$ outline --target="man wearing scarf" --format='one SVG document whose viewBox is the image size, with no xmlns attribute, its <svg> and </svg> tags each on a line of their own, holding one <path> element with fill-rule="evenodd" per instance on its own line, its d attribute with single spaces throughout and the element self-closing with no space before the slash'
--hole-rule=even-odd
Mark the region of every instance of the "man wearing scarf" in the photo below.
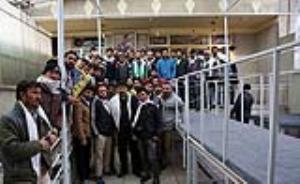
<svg viewBox="0 0 300 184">
<path fill-rule="evenodd" d="M 132 71 L 133 77 L 134 79 L 138 79 L 140 80 L 144 79 L 148 77 L 148 71 L 149 73 L 148 68 L 146 63 L 141 57 L 141 51 L 137 51 L 136 53 L 136 57 L 132 64 L 132 68 L 133 72 Z"/>
<path fill-rule="evenodd" d="M 41 85 L 42 92 L 41 105 L 49 118 L 52 125 L 59 129 L 61 128 L 62 112 L 61 107 L 61 103 L 63 99 L 63 98 L 67 98 L 65 93 L 64 95 L 60 89 L 60 71 L 58 65 L 57 59 L 51 59 L 47 61 L 47 62 L 43 72 L 42 73 L 37 79 L 37 80 Z"/>
<path fill-rule="evenodd" d="M 145 182 L 151 178 L 152 175 L 153 179 L 153 184 L 159 184 L 159 169 L 158 142 L 159 138 L 158 137 L 161 126 L 161 118 L 159 110 L 155 104 L 150 100 L 149 92 L 144 88 L 142 87 L 137 89 L 137 93 L 139 100 L 139 105 L 136 113 L 133 120 L 132 125 L 134 136 L 136 136 L 138 141 L 138 147 L 141 160 L 142 171 L 141 176 L 141 183 Z"/>
<path fill-rule="evenodd" d="M 131 124 L 137 108 L 138 102 L 136 98 L 128 92 L 127 86 L 121 82 L 117 88 L 117 93 L 110 101 L 111 112 L 115 122 L 117 130 L 117 138 L 118 154 L 120 158 L 121 166 L 119 173 L 120 178 L 128 173 L 128 169 L 129 165 L 128 160 L 128 152 L 130 152 L 131 157 L 133 174 L 139 175 L 139 161 L 137 148 L 136 141 L 132 139 L 132 129 Z"/>
<path fill-rule="evenodd" d="M 16 93 L 17 101 L 12 111 L 6 115 L 3 116 L 0 121 L 0 147 L 2 155 L 2 161 L 4 172 L 4 184 L 16 184 L 20 183 L 25 184 L 30 184 L 37 183 L 46 184 L 50 183 L 50 178 L 48 172 L 52 164 L 50 153 L 50 149 L 56 140 L 57 138 L 57 132 L 52 127 L 46 114 L 40 106 L 41 92 L 40 84 L 34 81 L 21 81 L 17 86 L 17 91 Z"/>
</svg>

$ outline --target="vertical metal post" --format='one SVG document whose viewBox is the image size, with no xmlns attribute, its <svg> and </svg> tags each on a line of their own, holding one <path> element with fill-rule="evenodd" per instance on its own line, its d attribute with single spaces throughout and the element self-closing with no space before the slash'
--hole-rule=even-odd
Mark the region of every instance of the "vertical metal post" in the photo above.
<svg viewBox="0 0 300 184">
<path fill-rule="evenodd" d="M 192 155 L 191 153 L 192 159 L 191 157 L 192 161 L 192 182 L 190 183 L 195 184 L 199 183 L 196 181 L 198 181 L 197 176 L 198 176 L 197 171 L 198 171 L 197 168 L 197 160 L 196 153 L 197 153 L 195 149 L 192 149 Z"/>
<path fill-rule="evenodd" d="M 277 141 L 277 137 L 279 126 L 278 122 L 279 110 L 278 105 L 279 107 L 279 64 L 278 51 L 274 49 L 273 56 L 272 86 L 271 95 L 272 101 L 271 105 L 270 120 L 270 129 L 269 145 L 268 166 L 268 184 L 274 184 L 275 182 L 275 165 L 276 155 Z"/>
<path fill-rule="evenodd" d="M 228 66 L 230 65 L 225 65 L 224 68 L 224 94 L 225 99 L 224 106 L 224 113 L 223 132 L 223 148 L 222 159 L 224 166 L 226 163 L 227 158 L 228 140 L 228 131 L 229 111 L 229 75 Z M 225 9 L 224 14 L 225 12 L 224 19 L 224 32 L 225 50 L 226 58 L 228 61 L 226 62 L 229 62 L 229 51 L 228 28 L 228 17 L 226 13 L 227 13 L 228 7 L 227 0 L 224 0 L 224 7 Z"/>
<path fill-rule="evenodd" d="M 61 74 L 61 85 L 64 90 L 66 87 L 67 76 L 65 67 L 64 62 L 64 0 L 58 0 L 57 19 L 57 24 L 58 44 L 58 63 L 60 68 Z M 68 132 L 67 119 L 66 106 L 66 102 L 62 102 L 62 111 L 63 115 L 62 120 L 62 143 L 63 163 L 63 183 L 66 184 L 70 184 L 70 168 L 69 161 L 68 144 L 69 146 L 68 139 Z"/>
<path fill-rule="evenodd" d="M 218 98 L 218 93 L 219 93 L 218 89 L 219 91 L 218 86 L 218 82 L 216 79 L 214 82 L 215 90 L 214 99 L 215 111 L 218 115 L 219 109 L 219 108 L 218 104 L 219 106 L 218 101 L 219 103 Z"/>
<path fill-rule="evenodd" d="M 201 96 L 200 113 L 201 114 L 200 119 L 200 135 L 202 144 L 205 144 L 204 131 L 205 133 L 204 128 L 204 120 L 203 122 L 204 114 L 205 98 L 205 76 L 203 72 L 201 72 L 201 90 L 200 94 Z M 208 93 L 207 89 L 206 92 L 207 93 Z M 209 103 L 207 100 L 207 104 Z"/>
<path fill-rule="evenodd" d="M 241 81 L 240 86 L 241 84 L 240 89 L 241 93 L 240 91 L 241 95 L 241 121 L 243 124 L 245 120 L 244 119 L 244 81 L 242 78 Z"/>
<path fill-rule="evenodd" d="M 207 109 L 210 110 L 211 109 L 211 105 L 210 102 L 211 104 L 210 94 L 209 85 L 210 81 L 206 81 L 205 85 L 206 91 L 207 106 Z"/>
<path fill-rule="evenodd" d="M 263 128 L 264 128 L 264 77 L 262 73 L 260 76 L 260 127 Z"/>
<path fill-rule="evenodd" d="M 102 53 L 102 25 L 101 18 L 100 13 L 101 15 L 100 6 L 100 0 L 96 0 L 97 8 L 97 26 L 98 42 L 98 54 L 101 55 Z"/>
<path fill-rule="evenodd" d="M 178 102 L 176 99 L 175 107 L 176 105 L 175 110 L 175 116 L 176 114 L 175 119 L 176 123 L 175 121 L 176 129 L 178 129 L 179 123 L 178 125 L 179 122 L 179 111 L 178 106 Z M 176 95 L 180 96 L 179 93 L 178 87 L 178 83 L 180 79 L 175 79 L 175 91 Z"/>
<path fill-rule="evenodd" d="M 189 116 L 189 82 L 189 75 L 186 75 L 185 78 L 185 117 L 185 122 L 187 126 L 187 131 L 186 129 L 187 135 L 186 141 L 187 145 L 187 157 L 189 157 L 185 160 L 187 160 L 187 180 L 186 184 L 191 183 L 191 176 L 192 170 L 191 172 L 192 167 L 191 152 L 192 151 L 191 146 L 189 142 L 190 132 L 191 128 Z"/>
</svg>

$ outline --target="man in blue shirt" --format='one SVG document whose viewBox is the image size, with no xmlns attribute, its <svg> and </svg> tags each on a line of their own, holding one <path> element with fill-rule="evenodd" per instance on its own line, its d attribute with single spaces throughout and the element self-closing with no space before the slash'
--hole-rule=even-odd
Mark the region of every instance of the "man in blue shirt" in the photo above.
<svg viewBox="0 0 300 184">
<path fill-rule="evenodd" d="M 164 49 L 162 53 L 162 58 L 158 61 L 157 66 L 157 71 L 160 77 L 165 79 L 169 80 L 176 77 L 176 63 L 175 59 L 169 57 L 169 54 L 167 49 Z"/>
</svg>

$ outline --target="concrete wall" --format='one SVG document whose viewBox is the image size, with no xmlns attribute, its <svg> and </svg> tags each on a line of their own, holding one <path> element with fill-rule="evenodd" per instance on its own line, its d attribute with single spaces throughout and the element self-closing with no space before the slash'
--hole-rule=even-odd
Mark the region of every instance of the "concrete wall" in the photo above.
<svg viewBox="0 0 300 184">
<path fill-rule="evenodd" d="M 48 58 L 50 57 L 52 48 L 51 45 L 51 40 L 49 36 L 44 32 L 37 27 L 30 17 L 20 11 L 11 5 L 6 1 L 0 1 L 0 26 L 1 24 L 0 33 L 0 85 L 15 85 L 17 81 L 25 78 L 30 79 L 34 78 L 41 70 L 43 68 L 44 62 Z"/>
<path fill-rule="evenodd" d="M 6 113 L 10 111 L 13 106 L 15 102 L 15 88 L 13 87 L 1 87 L 0 85 L 0 116 L 1 116 Z"/>
</svg>

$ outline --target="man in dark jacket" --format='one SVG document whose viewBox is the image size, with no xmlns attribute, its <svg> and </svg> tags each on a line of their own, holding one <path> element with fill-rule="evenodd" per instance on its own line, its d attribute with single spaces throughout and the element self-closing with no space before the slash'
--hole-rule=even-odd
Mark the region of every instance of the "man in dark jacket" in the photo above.
<svg viewBox="0 0 300 184">
<path fill-rule="evenodd" d="M 138 146 L 140 155 L 142 168 L 141 181 L 143 183 L 150 179 L 151 176 L 153 176 L 153 184 L 159 184 L 159 171 L 158 140 L 159 140 L 158 136 L 161 126 L 161 118 L 159 110 L 155 104 L 150 100 L 149 92 L 145 88 L 141 88 L 137 89 L 137 94 L 140 102 L 132 124 L 134 134 L 137 138 L 138 142 Z"/>
<path fill-rule="evenodd" d="M 119 53 L 119 55 L 117 59 L 116 67 L 115 71 L 116 75 L 116 79 L 117 83 L 125 83 L 130 76 L 131 74 L 131 70 L 129 65 L 127 61 L 127 59 L 124 54 L 125 53 Z"/>
<path fill-rule="evenodd" d="M 32 184 L 43 181 L 49 181 L 48 169 L 49 169 L 52 163 L 49 155 L 51 146 L 57 138 L 56 134 L 52 132 L 50 122 L 45 113 L 40 106 L 41 94 L 41 89 L 38 83 L 34 81 L 22 81 L 17 86 L 17 101 L 13 109 L 9 114 L 5 115 L 1 118 L 0 129 L 0 145 L 2 157 L 1 163 L 2 162 L 4 170 L 4 184 L 11 184 L 21 183 L 26 184 Z"/>
<path fill-rule="evenodd" d="M 180 50 L 177 51 L 176 66 L 177 64 L 176 71 L 176 75 L 177 77 L 187 74 L 189 65 L 189 63 L 187 59 L 188 58 L 183 57 L 182 51 Z"/>
<path fill-rule="evenodd" d="M 97 183 L 101 184 L 104 183 L 102 177 L 104 173 L 109 173 L 112 171 L 110 167 L 111 156 L 112 146 L 112 138 L 115 131 L 116 130 L 114 121 L 111 112 L 109 104 L 108 95 L 108 90 L 105 84 L 101 84 L 97 86 L 95 99 L 94 97 L 92 104 L 91 116 L 92 120 L 93 140 L 94 145 L 93 146 L 93 150 L 95 169 L 95 174 L 98 179 Z"/>
<path fill-rule="evenodd" d="M 242 117 L 242 96 L 240 93 L 236 101 L 232 110 L 231 111 L 231 118 L 233 118 L 237 120 L 238 121 L 244 121 L 244 123 L 249 123 L 249 122 L 251 115 L 251 109 L 254 101 L 253 98 L 252 94 L 248 91 L 252 90 L 250 84 L 245 84 L 243 88 L 243 93 L 244 91 L 243 98 L 244 107 L 243 109 L 244 113 L 243 114 L 244 116 Z"/>
</svg>

